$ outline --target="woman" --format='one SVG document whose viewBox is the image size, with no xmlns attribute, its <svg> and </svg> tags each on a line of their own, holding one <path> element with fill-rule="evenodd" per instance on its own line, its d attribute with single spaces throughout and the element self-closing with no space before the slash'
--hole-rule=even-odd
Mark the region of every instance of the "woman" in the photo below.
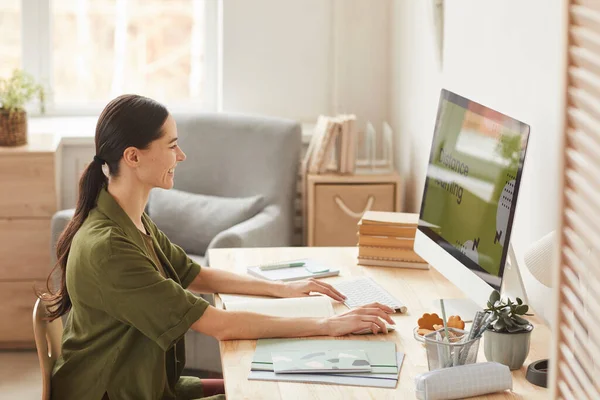
<svg viewBox="0 0 600 400">
<path fill-rule="evenodd" d="M 221 340 L 322 335 L 338 336 L 368 328 L 375 333 L 386 330 L 384 320 L 393 323 L 388 314 L 394 311 L 378 303 L 329 318 L 279 318 L 244 312 L 233 312 L 215 308 L 186 289 L 202 293 L 222 292 L 289 297 L 305 296 L 312 292 L 322 293 L 338 301 L 344 297 L 327 283 L 312 280 L 289 283 L 270 282 L 219 270 L 201 267 L 188 258 L 183 250 L 169 241 L 144 212 L 150 190 L 156 187 L 167 189 L 173 188 L 175 167 L 187 157 L 178 146 L 176 123 L 165 107 L 151 99 L 134 95 L 123 95 L 110 102 L 99 117 L 95 135 L 96 154 L 80 179 L 79 196 L 74 216 L 57 243 L 58 266 L 61 272 L 60 289 L 49 298 L 54 307 L 50 318 L 55 319 L 70 311 L 65 325 L 61 356 L 55 366 L 52 379 L 52 395 L 54 399 L 194 399 L 215 394 L 214 389 L 193 378 L 180 376 L 185 364 L 184 334 L 189 328 Z"/>
</svg>

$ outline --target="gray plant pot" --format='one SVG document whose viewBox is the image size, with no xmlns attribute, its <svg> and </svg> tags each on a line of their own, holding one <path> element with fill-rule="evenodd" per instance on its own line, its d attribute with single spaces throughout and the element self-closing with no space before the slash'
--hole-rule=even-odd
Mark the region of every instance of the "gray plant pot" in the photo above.
<svg viewBox="0 0 600 400">
<path fill-rule="evenodd" d="M 529 352 L 530 346 L 530 341 L 531 333 L 534 325 L 530 325 L 529 331 L 516 333 L 501 333 L 490 330 L 484 331 L 484 351 L 486 359 L 491 362 L 497 362 L 508 366 L 511 370 L 515 370 L 521 368 Z"/>
</svg>

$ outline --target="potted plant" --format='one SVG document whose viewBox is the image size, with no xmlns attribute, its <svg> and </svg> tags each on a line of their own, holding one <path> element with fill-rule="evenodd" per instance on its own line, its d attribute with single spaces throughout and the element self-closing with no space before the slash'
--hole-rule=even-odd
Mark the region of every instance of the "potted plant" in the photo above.
<svg viewBox="0 0 600 400">
<path fill-rule="evenodd" d="M 495 290 L 491 294 L 487 306 L 484 311 L 492 315 L 488 329 L 484 332 L 484 352 L 487 360 L 501 363 L 508 366 L 512 370 L 521 368 L 529 352 L 530 344 L 530 339 L 533 326 L 529 321 L 521 316 L 533 314 L 527 314 L 529 308 L 518 296 L 515 303 L 511 299 L 501 300 L 499 291 Z"/>
<path fill-rule="evenodd" d="M 26 103 L 37 97 L 40 103 L 41 113 L 44 113 L 45 97 L 45 92 L 42 86 L 36 83 L 32 76 L 21 70 L 16 69 L 11 77 L 6 79 L 0 79 L 0 146 L 17 146 L 27 144 L 27 115 L 24 107 Z"/>
</svg>

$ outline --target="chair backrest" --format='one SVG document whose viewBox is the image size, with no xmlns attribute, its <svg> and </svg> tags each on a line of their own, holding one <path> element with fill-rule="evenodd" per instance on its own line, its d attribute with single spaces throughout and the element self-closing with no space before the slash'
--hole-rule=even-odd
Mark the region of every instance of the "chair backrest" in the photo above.
<svg viewBox="0 0 600 400">
<path fill-rule="evenodd" d="M 50 400 L 51 393 L 50 388 L 51 376 L 54 365 L 61 352 L 61 347 L 63 328 L 61 317 L 51 322 L 46 321 L 47 311 L 45 304 L 39 298 L 35 304 L 33 310 L 33 327 L 35 340 L 42 376 L 43 389 L 42 394 L 42 400 Z"/>
<path fill-rule="evenodd" d="M 263 195 L 267 203 L 280 206 L 285 214 L 291 213 L 296 192 L 296 184 L 301 148 L 301 128 L 297 122 L 287 119 L 226 113 L 214 114 L 174 115 L 178 129 L 179 143 L 189 159 L 178 165 L 174 189 L 201 194 L 228 197 L 246 197 L 256 195 Z"/>
</svg>

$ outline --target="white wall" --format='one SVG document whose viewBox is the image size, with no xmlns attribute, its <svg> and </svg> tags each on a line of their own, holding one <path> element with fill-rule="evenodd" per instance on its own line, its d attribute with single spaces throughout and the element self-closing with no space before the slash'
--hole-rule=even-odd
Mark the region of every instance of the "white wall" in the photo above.
<svg viewBox="0 0 600 400">
<path fill-rule="evenodd" d="M 388 28 L 390 0 L 368 1 L 364 0 L 227 0 L 223 2 L 223 36 L 221 109 L 227 111 L 264 114 L 291 118 L 307 123 L 315 122 L 319 114 L 354 113 L 362 120 L 372 120 L 378 125 L 387 118 L 389 95 Z"/>
<path fill-rule="evenodd" d="M 391 104 L 391 113 L 398 136 L 396 154 L 400 159 L 410 156 L 410 163 L 401 163 L 401 170 L 408 179 L 407 203 L 414 212 L 419 209 L 439 92 L 442 86 L 529 124 L 531 132 L 513 231 L 512 242 L 520 260 L 529 245 L 557 226 L 558 220 L 558 203 L 559 151 L 561 146 L 562 124 L 561 108 L 563 85 L 562 54 L 562 9 L 560 0 L 532 0 L 524 2 L 517 0 L 490 1 L 472 0 L 445 0 L 445 42 L 443 72 L 435 68 L 435 46 L 431 13 L 431 2 L 419 0 L 395 0 L 393 10 L 392 69 L 393 94 Z M 538 313 L 547 318 L 552 315 L 549 311 L 551 291 L 536 282 L 521 262 L 521 269 L 532 304 Z"/>
</svg>

